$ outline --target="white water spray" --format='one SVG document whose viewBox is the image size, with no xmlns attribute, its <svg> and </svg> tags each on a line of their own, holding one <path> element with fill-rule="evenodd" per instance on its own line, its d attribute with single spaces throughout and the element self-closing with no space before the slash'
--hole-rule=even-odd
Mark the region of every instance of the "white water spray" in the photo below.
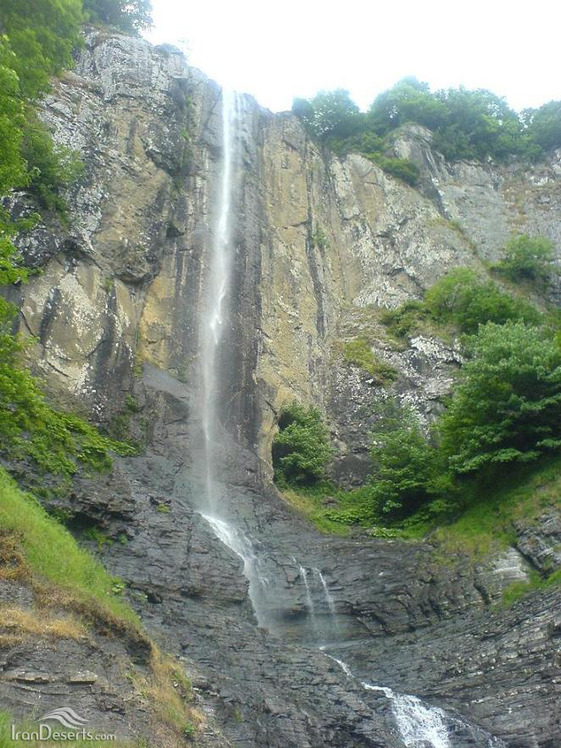
<svg viewBox="0 0 561 748">
<path fill-rule="evenodd" d="M 323 589 L 324 595 L 330 614 L 335 622 L 336 613 L 335 602 L 333 597 L 330 591 L 326 581 L 322 573 L 318 568 L 314 568 L 314 573 L 318 578 L 321 585 Z"/>
<path fill-rule="evenodd" d="M 471 726 L 454 716 L 448 714 L 442 709 L 425 704 L 416 696 L 398 693 L 387 687 L 377 685 L 367 682 L 361 682 L 362 687 L 366 690 L 380 692 L 391 701 L 391 707 L 401 739 L 407 748 L 415 748 L 419 745 L 429 745 L 433 748 L 454 748 L 450 736 L 449 725 L 459 725 L 470 734 L 470 737 L 486 741 L 488 748 L 504 748 L 504 744 L 475 726 Z M 350 679 L 355 677 L 347 664 L 331 655 L 325 655 L 336 663 Z"/>
<path fill-rule="evenodd" d="M 319 631 L 316 617 L 314 604 L 308 579 L 308 572 L 303 566 L 299 565 L 299 573 L 303 583 L 305 590 L 306 605 L 315 636 L 319 638 Z"/>
<path fill-rule="evenodd" d="M 259 565 L 259 559 L 250 540 L 242 531 L 234 528 L 225 521 L 204 513 L 200 515 L 208 522 L 217 538 L 243 560 L 243 572 L 249 583 L 249 594 L 259 625 L 264 626 L 266 622 L 263 611 L 264 607 L 261 603 L 264 597 L 265 589 L 269 585 L 269 580 L 261 571 Z"/>
<path fill-rule="evenodd" d="M 202 392 L 201 405 L 201 417 L 204 445 L 205 497 L 207 506 L 214 511 L 217 503 L 218 487 L 215 474 L 219 447 L 219 420 L 215 404 L 220 396 L 218 384 L 218 353 L 224 331 L 227 295 L 229 290 L 232 260 L 231 236 L 232 220 L 233 167 L 236 155 L 235 144 L 236 123 L 238 116 L 238 97 L 234 92 L 223 90 L 222 139 L 223 152 L 217 217 L 207 279 L 207 301 L 201 318 L 200 339 Z"/>
<path fill-rule="evenodd" d="M 428 743 L 434 748 L 452 748 L 447 724 L 451 721 L 442 709 L 426 705 L 417 696 L 395 693 L 391 688 L 376 686 L 363 681 L 362 686 L 367 690 L 383 692 L 386 697 L 392 700 L 392 710 L 402 739 L 407 748 L 415 748 L 420 742 Z"/>
</svg>

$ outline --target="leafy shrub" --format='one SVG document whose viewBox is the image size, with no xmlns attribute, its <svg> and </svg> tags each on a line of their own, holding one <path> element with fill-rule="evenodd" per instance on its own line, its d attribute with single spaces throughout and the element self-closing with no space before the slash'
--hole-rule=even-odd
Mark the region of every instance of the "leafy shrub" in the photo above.
<svg viewBox="0 0 561 748">
<path fill-rule="evenodd" d="M 493 269 L 515 282 L 528 281 L 541 284 L 545 284 L 551 279 L 552 273 L 560 271 L 552 264 L 554 260 L 553 242 L 545 237 L 531 237 L 527 235 L 520 235 L 509 240 L 505 247 L 503 259 L 494 265 Z"/>
<path fill-rule="evenodd" d="M 392 157 L 388 157 L 379 153 L 367 153 L 366 156 L 381 167 L 383 171 L 405 182 L 411 186 L 417 186 L 420 176 L 420 170 L 413 162 L 407 159 Z"/>
<path fill-rule="evenodd" d="M 470 334 L 477 332 L 478 327 L 489 322 L 503 324 L 510 320 L 521 320 L 528 323 L 540 323 L 541 314 L 528 302 L 503 291 L 492 281 L 483 280 L 471 268 L 459 268 L 449 272 L 427 290 L 423 301 L 410 301 L 395 310 L 387 310 L 382 314 L 381 321 L 395 337 L 405 337 L 415 331 L 423 321 L 432 320 L 438 324 L 453 324 L 462 332 Z"/>
<path fill-rule="evenodd" d="M 462 381 L 451 400 L 448 410 L 441 418 L 439 429 L 442 440 L 442 448 L 454 473 L 468 473 L 498 466 L 504 463 L 536 461 L 543 453 L 561 448 L 561 348 L 554 339 L 545 335 L 542 329 L 511 321 L 501 326 L 492 323 L 480 328 L 471 345 L 471 358 L 462 369 Z"/>
<path fill-rule="evenodd" d="M 21 142 L 23 137 L 24 113 L 24 106 L 20 92 L 18 75 L 14 69 L 17 59 L 9 44 L 7 37 L 0 37 L 0 195 L 4 195 L 15 185 L 25 183 L 26 173 L 25 163 L 21 155 Z"/>
<path fill-rule="evenodd" d="M 6 0 L 3 4 L 3 21 L 8 35 L 0 38 L 0 195 L 7 194 L 12 188 L 28 188 L 38 197 L 42 207 L 64 214 L 65 205 L 60 193 L 62 189 L 78 177 L 81 167 L 74 153 L 69 149 L 54 145 L 50 134 L 28 102 L 47 91 L 51 75 L 58 73 L 62 67 L 71 64 L 70 51 L 78 43 L 81 18 L 81 0 L 35 0 L 23 3 Z"/>
<path fill-rule="evenodd" d="M 69 148 L 54 144 L 51 135 L 43 123 L 29 109 L 27 121 L 23 131 L 22 153 L 28 165 L 29 191 L 35 194 L 43 208 L 55 212 L 64 217 L 66 212 L 66 203 L 61 194 L 61 190 L 68 185 L 76 181 L 82 174 L 84 168 L 75 151 Z"/>
<path fill-rule="evenodd" d="M 197 731 L 195 725 L 191 722 L 189 721 L 184 724 L 183 729 L 183 735 L 187 738 L 191 738 L 195 736 Z"/>
<path fill-rule="evenodd" d="M 83 0 L 83 8 L 89 20 L 113 27 L 127 33 L 137 34 L 152 25 L 150 0 Z"/>
<path fill-rule="evenodd" d="M 428 309 L 422 301 L 407 301 L 398 308 L 385 310 L 382 314 L 381 319 L 382 323 L 387 327 L 390 333 L 396 337 L 401 338 L 405 337 L 414 331 L 420 320 L 429 316 Z"/>
<path fill-rule="evenodd" d="M 272 454 L 276 480 L 281 483 L 299 483 L 308 484 L 316 482 L 324 477 L 326 466 L 334 454 L 329 439 L 329 432 L 322 420 L 319 410 L 311 406 L 307 409 L 294 403 L 282 411 L 279 421 L 279 431 L 274 440 Z"/>
<path fill-rule="evenodd" d="M 71 52 L 79 42 L 82 19 L 82 0 L 18 0 L 2 0 L 2 24 L 14 53 L 13 68 L 17 74 L 23 97 L 36 98 L 48 89 L 51 76 L 56 75 L 65 67 L 70 67 L 72 63 Z"/>
<path fill-rule="evenodd" d="M 410 409 L 398 405 L 392 401 L 388 401 L 373 434 L 374 445 L 371 451 L 374 466 L 373 477 L 370 481 L 370 496 L 374 514 L 391 520 L 400 519 L 409 515 L 429 500 L 437 477 L 438 459 L 438 452 L 425 438 L 415 415 Z"/>
<path fill-rule="evenodd" d="M 477 331 L 479 325 L 491 322 L 502 324 L 510 320 L 521 320 L 532 323 L 539 322 L 540 315 L 529 303 L 503 292 L 494 282 L 481 280 L 474 271 L 468 268 L 459 268 L 448 273 L 430 288 L 425 294 L 424 303 L 431 317 L 439 322 L 445 323 L 449 322 L 457 325 L 462 332 L 473 333 Z"/>
<path fill-rule="evenodd" d="M 312 240 L 315 247 L 321 250 L 324 250 L 328 248 L 328 240 L 327 236 L 325 232 L 321 226 L 317 226 L 315 230 L 312 235 Z"/>
<path fill-rule="evenodd" d="M 343 138 L 328 137 L 325 142 L 327 147 L 338 155 L 343 156 L 349 153 L 356 153 L 367 154 L 382 153 L 386 147 L 384 139 L 380 137 L 370 130 L 359 134 Z"/>
<path fill-rule="evenodd" d="M 343 349 L 344 360 L 361 368 L 369 374 L 381 385 L 385 385 L 393 381 L 397 378 L 397 370 L 392 366 L 375 355 L 372 350 L 369 341 L 363 337 L 359 337 L 345 343 Z"/>
</svg>

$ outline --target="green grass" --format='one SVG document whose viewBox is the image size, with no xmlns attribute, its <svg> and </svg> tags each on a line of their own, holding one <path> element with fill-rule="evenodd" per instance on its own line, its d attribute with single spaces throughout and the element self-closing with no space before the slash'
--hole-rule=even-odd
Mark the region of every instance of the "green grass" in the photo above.
<svg viewBox="0 0 561 748">
<path fill-rule="evenodd" d="M 530 572 L 530 579 L 527 581 L 522 581 L 514 582 L 504 589 L 502 594 L 501 605 L 504 607 L 509 607 L 522 598 L 531 592 L 541 589 L 545 589 L 561 583 L 561 569 L 559 569 L 551 574 L 545 579 L 540 576 L 538 572 L 534 571 Z"/>
<path fill-rule="evenodd" d="M 398 530 L 374 523 L 371 506 L 369 486 L 364 486 L 348 491 L 338 488 L 335 484 L 325 481 L 312 486 L 300 486 L 290 485 L 278 486 L 285 500 L 300 514 L 313 524 L 321 533 L 347 536 L 354 532 L 358 531 L 374 537 L 391 538 L 396 537 L 400 534 Z M 335 500 L 335 505 L 323 503 L 329 498 Z"/>
<path fill-rule="evenodd" d="M 36 499 L 18 489 L 15 483 L 4 470 L 0 468 L 0 529 L 5 534 L 14 536 L 23 556 L 25 564 L 29 567 L 40 582 L 46 582 L 74 596 L 83 603 L 93 602 L 113 616 L 137 627 L 138 619 L 128 605 L 112 593 L 118 580 L 110 575 L 89 553 L 79 547 L 70 533 L 55 519 L 47 514 Z"/>
<path fill-rule="evenodd" d="M 343 356 L 345 361 L 361 368 L 373 377 L 379 385 L 383 386 L 389 384 L 397 379 L 398 373 L 396 369 L 390 364 L 384 361 L 375 355 L 367 338 L 363 337 L 358 337 L 343 344 Z"/>
<path fill-rule="evenodd" d="M 561 459 L 553 456 L 537 467 L 528 466 L 512 469 L 502 477 L 500 484 L 491 486 L 471 485 L 463 498 L 467 508 L 454 521 L 435 530 L 431 537 L 439 542 L 443 550 L 449 553 L 466 552 L 473 556 L 484 556 L 495 550 L 505 549 L 515 541 L 516 535 L 513 522 L 523 519 L 531 523 L 549 507 L 561 507 Z M 430 527 L 421 521 L 416 528 L 413 517 L 405 534 L 409 537 L 421 537 Z"/>
<path fill-rule="evenodd" d="M 344 491 L 329 483 L 322 483 L 310 488 L 289 486 L 281 489 L 285 500 L 322 532 L 348 536 L 353 526 L 377 537 L 398 537 L 408 540 L 421 540 L 428 536 L 439 545 L 434 558 L 443 562 L 457 554 L 467 554 L 477 559 L 507 548 L 515 542 L 516 536 L 513 522 L 520 520 L 533 521 L 548 508 L 561 506 L 561 457 L 552 457 L 536 466 L 513 468 L 501 478 L 500 485 L 486 486 L 467 483 L 450 513 L 450 501 L 446 506 L 448 513 L 438 514 L 436 505 L 425 507 L 400 525 L 384 526 L 383 522 L 377 520 L 370 506 L 367 487 Z M 561 573 L 555 572 L 545 581 L 552 584 L 561 579 Z M 324 506 L 326 497 L 334 497 L 338 506 Z"/>
<path fill-rule="evenodd" d="M 326 514 L 327 509 L 322 502 L 329 496 L 337 499 L 341 492 L 334 485 L 327 483 L 322 483 L 315 486 L 306 487 L 302 486 L 278 486 L 285 500 L 300 514 L 308 520 L 321 532 L 325 534 L 333 534 L 345 536 L 350 534 L 351 530 L 350 526 L 331 520 Z"/>
</svg>

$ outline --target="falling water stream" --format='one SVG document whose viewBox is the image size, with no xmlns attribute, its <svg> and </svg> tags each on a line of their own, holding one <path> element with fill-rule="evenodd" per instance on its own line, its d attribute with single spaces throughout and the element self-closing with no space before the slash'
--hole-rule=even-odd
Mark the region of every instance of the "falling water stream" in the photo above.
<svg viewBox="0 0 561 748">
<path fill-rule="evenodd" d="M 252 542 L 242 530 L 231 525 L 223 516 L 224 507 L 221 503 L 223 489 L 217 469 L 223 448 L 223 433 L 217 406 L 221 397 L 218 362 L 220 350 L 228 320 L 228 296 L 230 288 L 233 250 L 232 241 L 232 207 L 234 176 L 239 156 L 236 137 L 238 121 L 242 112 L 242 99 L 234 92 L 224 89 L 222 95 L 222 155 L 216 219 L 206 282 L 207 295 L 201 318 L 200 335 L 201 381 L 202 394 L 200 404 L 203 441 L 204 487 L 201 515 L 208 523 L 217 538 L 243 560 L 243 572 L 249 582 L 249 593 L 259 625 L 265 625 L 263 597 L 268 581 L 259 569 L 259 561 Z"/>
<path fill-rule="evenodd" d="M 202 385 L 201 418 L 204 441 L 203 453 L 205 476 L 205 493 L 206 505 L 212 514 L 216 511 L 219 497 L 217 478 L 215 473 L 220 442 L 220 426 L 216 405 L 220 396 L 217 360 L 223 334 L 232 263 L 231 240 L 231 207 L 233 181 L 232 177 L 235 155 L 235 125 L 238 114 L 238 98 L 236 94 L 225 89 L 223 93 L 222 138 L 223 154 L 222 158 L 218 216 L 216 223 L 207 278 L 207 297 L 201 320 L 201 334 L 200 345 Z"/>
<path fill-rule="evenodd" d="M 239 156 L 237 149 L 237 128 L 241 112 L 241 98 L 233 92 L 224 90 L 222 96 L 222 157 L 218 208 L 207 278 L 207 298 L 201 319 L 201 419 L 203 438 L 204 500 L 201 515 L 221 542 L 233 551 L 243 562 L 243 572 L 249 583 L 249 594 L 259 625 L 270 627 L 267 618 L 267 589 L 269 582 L 260 567 L 260 557 L 252 540 L 240 529 L 234 526 L 224 518 L 224 509 L 220 501 L 224 492 L 217 471 L 218 460 L 223 449 L 221 424 L 216 404 L 220 399 L 220 389 L 218 359 L 227 321 L 228 298 L 232 266 L 232 205 L 234 176 Z M 361 686 L 366 690 L 382 692 L 392 703 L 392 710 L 402 741 L 407 748 L 424 745 L 434 748 L 453 748 L 447 725 L 461 722 L 438 708 L 426 705 L 415 696 L 396 693 L 389 688 L 362 681 Z M 305 601 L 317 646 L 328 657 L 337 663 L 348 678 L 355 678 L 348 664 L 325 652 L 327 646 L 322 640 L 322 629 L 319 624 L 310 582 L 316 580 L 315 586 L 320 590 L 329 612 L 329 628 L 332 633 L 338 626 L 335 602 L 323 573 L 318 568 L 311 568 L 312 575 L 293 558 L 298 567 L 305 593 Z M 502 745 L 490 738 L 488 746 Z"/>
<path fill-rule="evenodd" d="M 330 614 L 336 625 L 336 613 L 335 602 L 333 597 L 326 582 L 325 578 L 322 573 L 319 569 L 315 568 L 314 572 L 318 578 L 323 589 L 324 595 Z"/>
</svg>

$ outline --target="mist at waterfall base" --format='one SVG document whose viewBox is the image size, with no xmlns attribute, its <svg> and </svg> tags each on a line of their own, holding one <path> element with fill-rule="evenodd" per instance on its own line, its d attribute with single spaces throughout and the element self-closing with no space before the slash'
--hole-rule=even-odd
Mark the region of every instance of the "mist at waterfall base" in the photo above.
<svg viewBox="0 0 561 748">
<path fill-rule="evenodd" d="M 221 420 L 220 355 L 222 346 L 227 346 L 229 295 L 231 284 L 234 224 L 234 187 L 237 173 L 240 169 L 237 130 L 243 111 L 243 98 L 232 91 L 222 91 L 222 155 L 219 171 L 219 186 L 213 239 L 210 248 L 206 277 L 206 299 L 200 323 L 200 419 L 202 434 L 203 475 L 202 479 L 200 513 L 217 539 L 232 551 L 242 562 L 242 571 L 248 582 L 248 592 L 257 624 L 273 635 L 282 636 L 283 632 L 271 611 L 274 592 L 258 542 L 243 529 L 236 526 L 229 515 L 227 485 L 220 471 L 220 459 L 227 438 Z M 502 743 L 481 730 L 437 707 L 429 706 L 416 696 L 398 693 L 388 687 L 356 679 L 349 665 L 331 653 L 345 640 L 336 605 L 323 571 L 315 567 L 307 568 L 293 556 L 291 561 L 297 574 L 305 608 L 305 623 L 300 625 L 299 645 L 318 649 L 341 668 L 346 677 L 361 685 L 365 694 L 379 692 L 389 700 L 397 732 L 405 748 L 454 748 L 453 734 L 463 732 L 475 748 L 500 748 Z"/>
</svg>

